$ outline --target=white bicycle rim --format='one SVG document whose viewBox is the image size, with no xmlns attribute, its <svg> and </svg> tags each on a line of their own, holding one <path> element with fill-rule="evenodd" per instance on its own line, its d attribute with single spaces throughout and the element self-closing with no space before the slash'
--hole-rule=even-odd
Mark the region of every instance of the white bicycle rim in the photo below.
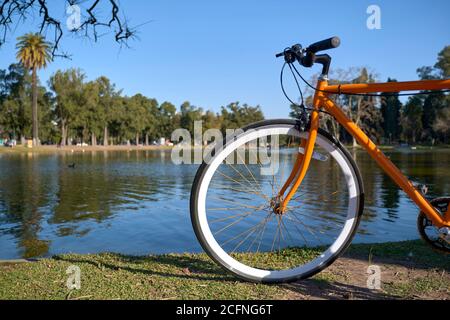
<svg viewBox="0 0 450 320">
<path fill-rule="evenodd" d="M 223 250 L 214 237 L 208 223 L 206 208 L 206 201 L 208 188 L 214 173 L 224 160 L 234 151 L 241 146 L 253 140 L 268 136 L 283 135 L 290 135 L 305 139 L 309 136 L 307 132 L 300 132 L 291 125 L 278 126 L 269 126 L 247 131 L 238 136 L 235 140 L 226 145 L 221 151 L 212 158 L 201 180 L 197 200 L 197 209 L 199 228 L 207 244 L 220 264 L 229 270 L 247 279 L 251 279 L 256 281 L 275 282 L 295 278 L 299 278 L 306 274 L 314 273 L 314 270 L 321 269 L 332 259 L 339 253 L 353 235 L 354 230 L 358 223 L 359 201 L 360 193 L 357 176 L 351 164 L 343 152 L 326 138 L 318 133 L 316 145 L 321 147 L 330 154 L 338 164 L 346 180 L 348 191 L 348 206 L 346 220 L 340 233 L 328 249 L 313 260 L 303 265 L 293 268 L 285 270 L 266 270 L 254 268 L 246 265 L 238 261 Z"/>
</svg>

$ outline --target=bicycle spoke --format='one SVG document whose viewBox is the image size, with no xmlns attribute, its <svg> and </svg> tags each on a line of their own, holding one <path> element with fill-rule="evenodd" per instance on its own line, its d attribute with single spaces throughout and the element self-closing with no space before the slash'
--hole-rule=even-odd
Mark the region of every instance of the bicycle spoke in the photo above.
<svg viewBox="0 0 450 320">
<path fill-rule="evenodd" d="M 250 205 L 239 202 L 238 202 L 234 200 L 225 199 L 217 197 L 210 197 L 213 199 L 224 202 L 231 203 L 231 204 L 240 205 L 246 208 L 257 209 L 261 208 L 259 207 Z"/>
<path fill-rule="evenodd" d="M 282 218 L 281 220 L 282 226 L 285 228 L 286 232 L 291 240 L 292 243 L 295 244 L 295 242 L 289 231 L 284 222 Z"/>
<path fill-rule="evenodd" d="M 324 218 L 319 220 L 320 222 L 324 222 L 330 224 L 334 224 L 337 228 L 341 228 L 343 226 L 341 225 L 340 225 L 333 221 L 329 221 L 329 219 L 327 219 L 325 220 Z M 308 215 L 307 215 L 299 212 L 295 212 L 295 215 L 299 215 L 305 217 L 309 219 L 312 219 L 312 217 Z"/>
<path fill-rule="evenodd" d="M 261 244 L 264 234 L 265 231 L 267 226 L 267 223 L 273 219 L 271 218 L 275 215 L 274 214 L 270 214 L 267 220 L 266 220 L 262 229 L 262 231 L 259 243 L 258 245 L 257 252 L 259 252 Z"/>
<path fill-rule="evenodd" d="M 240 233 L 234 237 L 226 241 L 226 242 L 221 245 L 224 246 L 229 243 L 229 242 L 234 240 L 244 235 L 249 232 L 250 232 L 254 229 L 258 227 L 258 225 L 254 226 Z"/>
<path fill-rule="evenodd" d="M 304 226 L 306 230 L 312 234 L 312 235 L 316 237 L 317 240 L 320 240 L 320 238 L 318 238 L 316 232 L 314 232 L 312 228 L 313 226 L 307 224 L 301 221 L 300 220 L 296 215 L 295 213 L 291 212 L 294 217 L 295 217 L 294 221 L 296 221 L 300 224 Z M 328 237 L 333 237 L 321 231 L 317 231 L 322 235 L 324 235 Z"/>
<path fill-rule="evenodd" d="M 235 221 L 231 223 L 219 230 L 220 231 L 215 232 L 215 235 L 219 235 L 222 232 L 228 229 L 234 225 L 238 223 L 247 217 L 253 214 L 255 212 L 251 212 L 243 215 L 242 217 Z"/>
<path fill-rule="evenodd" d="M 256 195 L 260 197 L 265 200 L 266 200 L 266 197 L 263 195 L 259 193 L 247 190 L 243 190 L 231 187 L 220 185 L 221 186 L 217 185 L 214 182 L 214 186 L 219 189 L 223 189 L 237 192 L 244 193 L 248 194 L 248 193 Z"/>
<path fill-rule="evenodd" d="M 237 183 L 245 188 L 248 188 L 248 186 L 234 179 L 223 173 L 218 170 L 217 169 L 217 173 L 218 173 L 229 180 Z M 252 190 L 253 192 L 258 193 L 260 193 L 257 190 L 253 189 Z"/>
<path fill-rule="evenodd" d="M 260 195 L 262 197 L 267 200 L 268 200 L 267 196 L 266 196 L 262 193 L 262 189 L 260 188 L 258 183 L 253 175 L 252 176 L 259 188 L 261 192 L 259 192 L 253 188 L 252 184 L 240 171 L 233 167 L 235 166 L 232 165 L 228 165 L 236 172 L 248 183 L 250 188 L 252 188 L 256 194 Z M 251 171 L 247 168 L 249 171 L 249 172 Z"/>
<path fill-rule="evenodd" d="M 248 214 L 246 213 L 242 214 L 238 214 L 230 216 L 223 218 L 216 219 L 210 220 L 210 223 L 220 222 L 227 221 L 227 220 L 242 216 L 246 216 Z"/>
<path fill-rule="evenodd" d="M 263 222 L 264 222 L 261 228 L 255 236 L 255 237 L 247 250 L 248 251 L 250 251 L 251 248 L 257 239 L 259 238 L 260 234 L 264 232 L 265 227 L 269 219 L 271 219 L 271 218 L 273 214 L 269 214 L 264 220 Z M 261 240 L 260 241 L 261 243 Z"/>
<path fill-rule="evenodd" d="M 295 225 L 294 226 L 298 232 L 305 242 L 306 245 L 309 242 L 306 239 L 306 238 L 303 233 L 298 227 L 299 226 Z M 285 218 L 286 217 L 289 220 L 294 221 L 293 219 L 286 214 Z"/>
<path fill-rule="evenodd" d="M 240 158 L 248 172 L 249 172 L 251 176 L 257 185 L 257 186 L 261 192 L 263 192 L 259 184 L 251 171 L 248 167 L 246 163 L 245 164 L 245 160 L 242 160 L 242 158 L 239 154 L 238 152 L 237 155 Z"/>
</svg>

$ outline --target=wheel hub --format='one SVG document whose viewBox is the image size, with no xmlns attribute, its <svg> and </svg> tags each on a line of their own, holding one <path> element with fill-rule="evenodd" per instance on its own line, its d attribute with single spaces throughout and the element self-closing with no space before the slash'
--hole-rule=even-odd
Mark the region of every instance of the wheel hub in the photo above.
<svg viewBox="0 0 450 320">
<path fill-rule="evenodd" d="M 274 214 L 279 215 L 284 215 L 286 212 L 286 210 L 283 210 L 282 205 L 282 198 L 281 198 L 278 196 L 277 196 L 270 201 L 270 207 Z"/>
</svg>

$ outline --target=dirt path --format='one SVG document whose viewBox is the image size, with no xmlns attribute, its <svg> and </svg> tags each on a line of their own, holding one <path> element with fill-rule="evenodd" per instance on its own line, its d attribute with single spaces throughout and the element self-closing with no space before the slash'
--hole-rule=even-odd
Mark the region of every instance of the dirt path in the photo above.
<svg viewBox="0 0 450 320">
<path fill-rule="evenodd" d="M 287 298 L 292 299 L 333 299 L 337 300 L 346 299 L 378 299 L 425 299 L 450 300 L 450 275 L 449 270 L 419 264 L 411 260 L 379 259 L 370 263 L 358 257 L 347 257 L 339 259 L 316 279 L 311 279 L 285 286 L 289 291 Z M 381 273 L 379 290 L 368 289 L 369 267 L 374 265 L 379 266 Z M 332 281 L 320 281 L 322 277 Z"/>
</svg>

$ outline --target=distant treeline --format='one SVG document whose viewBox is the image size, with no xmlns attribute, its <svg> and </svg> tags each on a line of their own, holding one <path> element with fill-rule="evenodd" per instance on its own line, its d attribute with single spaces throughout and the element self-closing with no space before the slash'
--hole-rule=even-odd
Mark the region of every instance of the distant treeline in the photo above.
<svg viewBox="0 0 450 320">
<path fill-rule="evenodd" d="M 159 138 L 170 138 L 172 132 L 178 128 L 186 128 L 193 134 L 195 120 L 203 120 L 203 129 L 217 128 L 222 130 L 238 128 L 250 123 L 264 119 L 261 108 L 235 102 L 222 107 L 219 113 L 208 111 L 185 102 L 178 108 L 170 102 L 159 103 L 154 99 L 138 94 L 131 97 L 123 95 L 108 78 L 103 76 L 93 81 L 87 81 L 84 73 L 78 69 L 58 71 L 51 76 L 48 82 L 49 92 L 42 84 L 38 84 L 38 104 L 39 138 L 42 143 L 64 145 L 83 142 L 94 144 L 148 144 Z M 400 142 L 433 144 L 438 143 L 450 143 L 450 98 L 448 94 L 441 92 L 436 94 L 410 97 L 403 105 L 397 95 L 377 97 L 337 96 L 335 98 L 357 124 L 379 143 L 393 144 Z M 32 76 L 29 70 L 21 64 L 11 64 L 7 70 L 0 70 L 0 137 L 21 140 L 32 137 Z M 420 79 L 438 79 L 450 77 L 450 45 L 439 53 L 437 63 L 432 67 L 422 67 L 417 70 Z M 333 73 L 331 83 L 363 83 L 376 82 L 376 76 L 365 68 L 352 68 L 348 70 L 338 70 Z M 344 143 L 353 141 L 329 116 L 323 115 L 321 124 Z M 299 111 L 297 107 L 291 105 L 291 116 L 295 118 Z M 306 102 L 311 102 L 311 95 Z"/>
<path fill-rule="evenodd" d="M 263 120 L 264 116 L 259 106 L 254 107 L 236 102 L 224 106 L 219 113 L 204 110 L 185 101 L 179 108 L 169 102 L 159 104 L 157 100 L 139 94 L 129 97 L 122 94 L 108 78 L 102 76 L 93 81 L 85 81 L 86 75 L 79 69 L 70 69 L 63 71 L 58 71 L 50 77 L 48 85 L 52 92 L 48 92 L 44 86 L 38 84 L 39 136 L 41 143 L 64 145 L 83 142 L 93 144 L 149 144 L 160 138 L 170 138 L 173 131 L 178 128 L 186 128 L 193 134 L 195 121 L 202 120 L 204 129 L 217 128 L 224 130 L 228 128 L 238 128 L 252 122 Z M 20 64 L 13 64 L 6 70 L 0 70 L 0 134 L 11 139 L 23 140 L 32 136 L 31 89 L 31 76 L 29 71 Z"/>
</svg>

